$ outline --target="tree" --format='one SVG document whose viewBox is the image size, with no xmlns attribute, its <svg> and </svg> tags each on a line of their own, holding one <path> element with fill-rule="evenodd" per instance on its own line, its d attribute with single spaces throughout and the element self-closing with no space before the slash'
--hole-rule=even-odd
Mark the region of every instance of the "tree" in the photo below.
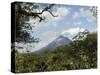
<svg viewBox="0 0 100 75">
<path fill-rule="evenodd" d="M 34 19 L 37 19 L 38 17 L 39 21 L 38 20 L 39 23 L 45 20 L 46 18 L 46 16 L 42 16 L 42 14 L 46 11 L 50 13 L 53 17 L 56 17 L 52 12 L 51 10 L 54 5 L 55 4 L 45 5 L 44 9 L 43 7 L 42 10 L 43 11 L 38 11 L 40 10 L 39 5 L 40 4 L 28 3 L 24 3 L 20 2 L 22 3 L 16 3 L 15 7 L 16 11 L 15 9 L 16 13 L 15 11 L 16 15 L 15 14 L 16 18 L 16 37 L 15 35 L 16 39 L 15 41 L 17 42 L 21 42 L 28 43 L 26 42 L 30 43 L 33 42 L 31 43 L 38 42 L 39 42 L 39 39 L 31 36 L 30 32 L 31 32 L 33 27 L 29 24 L 31 23 L 26 23 L 27 20 L 28 22 L 30 17 Z"/>
<path fill-rule="evenodd" d="M 93 15 L 93 16 L 97 18 L 97 7 L 96 6 L 92 6 L 90 9 Z"/>
<path fill-rule="evenodd" d="M 18 50 L 15 50 L 15 45 L 16 47 L 15 42 L 22 43 L 38 43 L 40 41 L 39 38 L 35 38 L 34 36 L 31 36 L 32 30 L 33 28 L 30 23 L 26 23 L 26 21 L 29 21 L 30 17 L 34 19 L 37 19 L 38 17 L 39 21 L 38 21 L 39 23 L 45 20 L 46 18 L 46 16 L 42 16 L 42 14 L 46 11 L 50 13 L 53 17 L 56 17 L 52 12 L 51 8 L 55 5 L 53 4 L 47 5 L 43 8 L 42 9 L 41 13 L 39 10 L 40 10 L 39 8 L 39 4 L 31 3 L 16 2 L 15 2 L 12 7 L 13 10 L 10 12 L 12 12 L 12 16 L 14 16 L 16 17 L 11 19 L 15 19 L 13 21 L 15 22 L 15 26 L 12 26 L 14 25 L 11 26 L 15 28 L 11 30 L 15 31 L 11 33 L 13 37 L 11 40 L 11 45 L 12 43 L 11 47 L 12 45 L 11 49 L 12 47 L 11 51 L 12 49 L 11 53 L 11 57 L 12 61 L 11 60 L 12 65 L 11 65 L 13 73 L 15 70 L 15 63 L 14 65 L 15 61 L 15 59 L 14 61 L 16 55 L 15 55 L 16 53 L 14 52 Z"/>
<path fill-rule="evenodd" d="M 74 41 L 73 42 L 71 45 L 73 48 L 75 52 L 76 50 L 75 54 L 74 59 L 75 57 L 78 61 L 79 59 L 79 68 L 85 68 L 83 67 L 92 68 L 96 68 L 97 66 L 97 34 L 95 33 L 89 33 L 85 36 L 87 37 L 82 40 L 79 39 L 78 41 L 78 39 Z M 80 36 L 81 35 L 77 35 L 77 37 L 76 38 Z M 81 65 L 83 64 L 86 66 Z M 80 38 L 82 38 L 81 36 Z M 79 58 L 76 58 L 77 57 Z"/>
</svg>

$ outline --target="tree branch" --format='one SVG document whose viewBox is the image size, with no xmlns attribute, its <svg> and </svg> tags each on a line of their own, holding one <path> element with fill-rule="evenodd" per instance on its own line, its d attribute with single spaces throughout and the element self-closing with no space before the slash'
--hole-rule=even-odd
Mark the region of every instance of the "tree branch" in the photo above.
<svg viewBox="0 0 100 75">
<path fill-rule="evenodd" d="M 33 16 L 34 18 L 38 17 L 40 19 L 39 22 L 42 22 L 40 21 L 45 20 L 39 15 L 44 14 L 42 13 L 46 11 L 49 12 L 53 17 L 57 17 L 57 16 L 53 14 L 50 10 L 54 5 L 55 4 L 53 4 L 49 5 L 49 6 L 44 8 L 41 12 L 37 13 L 39 12 L 28 12 L 22 9 L 21 6 L 19 7 L 20 9 L 18 12 L 21 14 L 28 16 Z"/>
</svg>

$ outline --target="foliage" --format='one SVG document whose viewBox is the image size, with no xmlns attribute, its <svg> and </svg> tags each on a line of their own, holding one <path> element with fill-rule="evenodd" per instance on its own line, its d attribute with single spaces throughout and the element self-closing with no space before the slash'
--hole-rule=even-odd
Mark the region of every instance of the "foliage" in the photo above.
<svg viewBox="0 0 100 75">
<path fill-rule="evenodd" d="M 38 17 L 38 21 L 36 22 L 40 22 L 39 23 L 45 20 L 46 18 L 46 16 L 42 16 L 43 12 L 47 11 L 48 12 L 54 17 L 57 17 L 54 15 L 53 14 L 50 9 L 55 5 L 53 4 L 51 4 L 47 6 L 44 7 L 46 8 L 41 8 L 42 10 L 40 13 L 39 9 L 40 11 L 39 4 L 30 3 L 26 3 L 20 2 L 19 4 L 19 2 L 15 4 L 15 16 L 16 24 L 15 22 L 16 26 L 16 37 L 15 35 L 16 39 L 14 42 L 20 42 L 29 43 L 33 42 L 31 43 L 38 42 L 39 42 L 39 39 L 34 37 L 35 36 L 31 36 L 31 33 L 34 26 L 33 26 L 29 23 L 25 22 L 28 21 L 29 21 L 30 18 L 34 19 L 35 21 Z"/>
<path fill-rule="evenodd" d="M 16 56 L 16 66 L 15 64 L 16 68 L 15 70 L 17 73 L 22 72 L 37 72 L 50 71 L 65 70 L 83 69 L 87 69 L 96 68 L 97 66 L 97 34 L 95 33 L 89 33 L 85 39 L 81 40 L 75 40 L 71 43 L 67 45 L 60 46 L 56 48 L 53 50 L 40 54 L 36 55 L 38 54 L 32 53 L 18 53 L 17 51 Z"/>
<path fill-rule="evenodd" d="M 92 6 L 90 9 L 92 13 L 92 14 L 96 19 L 97 17 L 97 13 L 98 15 L 97 8 L 96 6 Z"/>
</svg>

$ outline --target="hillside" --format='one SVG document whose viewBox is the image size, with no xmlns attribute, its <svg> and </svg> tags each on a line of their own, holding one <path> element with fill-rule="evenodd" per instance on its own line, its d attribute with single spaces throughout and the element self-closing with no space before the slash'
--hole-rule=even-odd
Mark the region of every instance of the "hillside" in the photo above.
<svg viewBox="0 0 100 75">
<path fill-rule="evenodd" d="M 22 72 L 35 72 L 50 71 L 65 70 L 82 69 L 86 69 L 97 68 L 97 34 L 95 33 L 89 33 L 85 39 L 81 40 L 76 40 L 72 42 L 69 44 L 64 45 L 54 48 L 54 50 L 49 50 L 49 51 L 47 50 L 43 53 L 38 55 L 33 53 L 16 53 L 16 70 L 15 70 L 17 73 Z"/>
<path fill-rule="evenodd" d="M 66 45 L 72 42 L 73 41 L 69 39 L 69 38 L 62 35 L 59 36 L 54 40 L 44 47 L 40 49 L 39 50 L 34 52 L 34 53 L 38 54 L 46 52 L 44 51 L 49 51 L 50 50 L 51 51 L 55 49 L 57 47 L 61 46 Z"/>
</svg>

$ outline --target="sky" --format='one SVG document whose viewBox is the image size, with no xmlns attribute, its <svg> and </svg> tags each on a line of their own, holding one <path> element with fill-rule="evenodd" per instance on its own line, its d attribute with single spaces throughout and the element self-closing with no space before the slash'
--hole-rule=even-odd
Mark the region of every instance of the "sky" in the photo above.
<svg viewBox="0 0 100 75">
<path fill-rule="evenodd" d="M 32 32 L 31 35 L 40 39 L 40 42 L 39 43 L 35 43 L 24 45 L 22 43 L 20 44 L 17 43 L 17 45 L 22 46 L 24 46 L 24 50 L 23 50 L 24 52 L 26 48 L 27 49 L 33 52 L 38 50 L 43 47 L 47 45 L 60 35 L 64 35 L 70 39 L 72 39 L 72 37 L 80 31 L 89 30 L 91 32 L 97 31 L 97 21 L 96 17 L 94 17 L 92 12 L 90 10 L 91 7 L 89 6 L 84 6 L 68 5 L 55 5 L 54 7 L 53 5 L 52 11 L 54 15 L 57 15 L 57 17 L 53 17 L 50 13 L 46 12 L 43 13 L 42 16 L 46 16 L 46 20 L 41 22 L 42 23 L 36 22 L 39 20 L 37 19 L 34 20 L 33 18 L 29 18 L 31 19 L 27 22 L 29 23 L 33 26 L 34 26 L 33 30 L 33 34 Z M 42 7 L 44 7 L 48 4 L 37 4 L 41 6 L 40 11 L 42 10 Z"/>
</svg>

